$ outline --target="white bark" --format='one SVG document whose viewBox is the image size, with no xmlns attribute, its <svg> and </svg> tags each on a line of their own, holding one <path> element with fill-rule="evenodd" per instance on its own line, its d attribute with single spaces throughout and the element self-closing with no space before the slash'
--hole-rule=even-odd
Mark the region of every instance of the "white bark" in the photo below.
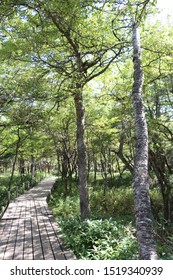
<svg viewBox="0 0 173 280">
<path fill-rule="evenodd" d="M 149 194 L 148 166 L 148 134 L 147 125 L 143 103 L 142 96 L 142 90 L 143 86 L 144 78 L 142 67 L 141 55 L 140 38 L 137 24 L 134 24 L 133 31 L 133 53 L 134 75 L 134 82 L 132 92 L 134 113 L 135 117 L 136 141 L 136 150 L 134 172 L 134 182 L 135 204 L 135 212 L 137 232 L 137 237 L 139 249 L 140 259 L 150 260 L 153 259 L 157 259 L 156 248 L 153 235 L 152 218 L 150 201 Z"/>
</svg>

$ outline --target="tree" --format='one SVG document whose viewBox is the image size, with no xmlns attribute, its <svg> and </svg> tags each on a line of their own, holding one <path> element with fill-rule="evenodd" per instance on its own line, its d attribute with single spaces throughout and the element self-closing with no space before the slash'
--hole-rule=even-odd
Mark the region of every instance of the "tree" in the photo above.
<svg viewBox="0 0 173 280">
<path fill-rule="evenodd" d="M 143 259 L 156 259 L 157 257 L 155 243 L 153 235 L 152 216 L 149 194 L 148 169 L 148 134 L 147 125 L 144 108 L 142 97 L 142 93 L 144 78 L 142 67 L 141 54 L 140 40 L 138 27 L 140 22 L 134 21 L 133 26 L 133 53 L 134 75 L 134 80 L 132 92 L 134 112 L 135 116 L 136 142 L 136 150 L 134 170 L 135 210 L 137 232 L 137 236 L 139 248 L 140 258 Z"/>
<path fill-rule="evenodd" d="M 4 44 L 6 48 L 10 45 L 12 48 L 11 58 L 17 60 L 29 61 L 33 64 L 37 63 L 44 71 L 48 69 L 51 73 L 52 77 L 58 81 L 59 87 L 63 88 L 64 94 L 71 95 L 74 97 L 74 102 L 76 110 L 76 123 L 77 131 L 76 136 L 77 140 L 79 188 L 81 216 L 84 219 L 90 217 L 90 209 L 87 186 L 87 159 L 85 137 L 85 111 L 83 99 L 83 91 L 85 84 L 106 71 L 110 65 L 120 54 L 123 48 L 119 41 L 114 38 L 108 23 L 111 21 L 106 13 L 101 13 L 94 1 L 87 2 L 79 1 L 67 1 L 67 3 L 59 1 L 45 2 L 39 1 L 36 3 L 29 1 L 16 1 L 15 5 L 9 1 L 8 7 L 13 6 L 14 10 L 10 13 L 10 18 L 12 18 L 11 13 L 15 13 L 15 20 L 11 19 L 10 24 L 16 38 L 7 40 Z M 27 37 L 25 47 L 21 40 Z M 103 10 L 104 8 L 104 3 L 100 3 Z M 97 38 L 93 34 L 97 31 Z M 108 35 L 105 39 L 105 31 Z"/>
</svg>

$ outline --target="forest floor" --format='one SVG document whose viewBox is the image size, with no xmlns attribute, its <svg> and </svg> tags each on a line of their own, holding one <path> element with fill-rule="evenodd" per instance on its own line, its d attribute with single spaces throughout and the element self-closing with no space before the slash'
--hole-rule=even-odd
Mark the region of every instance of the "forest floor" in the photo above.
<svg viewBox="0 0 173 280">
<path fill-rule="evenodd" d="M 65 183 L 60 179 L 56 182 L 52 197 L 49 202 L 55 218 L 59 225 L 63 237 L 65 241 L 70 247 L 78 259 L 101 260 L 135 260 L 139 258 L 138 253 L 138 247 L 136 238 L 136 234 L 134 210 L 134 197 L 131 177 L 129 173 L 124 173 L 120 183 L 118 175 L 112 182 L 105 188 L 104 179 L 98 178 L 97 182 L 93 182 L 92 177 L 88 183 L 92 217 L 88 220 L 82 221 L 80 217 L 79 208 L 79 196 L 78 192 L 77 181 L 70 182 L 71 186 L 65 186 Z M 155 209 L 160 217 L 159 221 L 154 219 L 154 231 L 157 248 L 160 259 L 173 259 L 173 224 L 171 223 L 167 228 L 162 217 L 162 212 L 158 212 L 162 204 L 162 200 L 158 189 L 152 189 L 151 194 Z"/>
<path fill-rule="evenodd" d="M 48 260 L 55 259 L 63 260 L 75 258 L 74 254 L 65 247 L 58 235 L 58 226 L 54 219 L 52 213 L 48 207 L 47 202 L 56 179 L 56 176 L 42 180 L 39 184 L 23 194 L 10 203 L 5 213 L 0 221 L 0 259 L 5 259 L 24 260 L 33 259 L 37 260 L 46 259 Z"/>
</svg>

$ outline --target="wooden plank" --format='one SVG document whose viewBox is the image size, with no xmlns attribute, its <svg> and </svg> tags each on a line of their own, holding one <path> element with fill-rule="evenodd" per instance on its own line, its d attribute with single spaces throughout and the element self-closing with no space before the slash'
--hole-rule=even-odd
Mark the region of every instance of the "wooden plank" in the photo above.
<svg viewBox="0 0 173 280">
<path fill-rule="evenodd" d="M 15 248 L 14 255 L 13 259 L 16 260 L 23 260 L 24 252 L 24 219 L 20 219 L 18 225 L 18 231 L 16 239 L 16 244 Z"/>
<path fill-rule="evenodd" d="M 7 220 L 5 221 L 5 225 L 3 229 L 3 232 L 1 236 L 0 243 L 0 260 L 3 260 L 4 258 L 4 256 L 8 242 L 9 237 L 11 229 L 12 223 L 13 220 L 11 219 L 12 220 Z"/>
<path fill-rule="evenodd" d="M 40 234 L 38 226 L 38 222 L 36 217 L 33 217 L 32 220 L 32 232 L 33 248 L 33 259 L 36 260 L 43 260 L 44 258 L 43 254 L 42 245 L 40 237 Z"/>
<path fill-rule="evenodd" d="M 6 247 L 4 252 L 4 256 L 3 259 L 6 260 L 12 260 L 14 255 L 16 239 L 18 228 L 18 215 L 20 215 L 20 209 L 18 214 L 18 203 L 12 203 L 9 208 L 6 214 L 7 219 L 10 219 L 9 216 L 13 214 L 12 218 L 11 218 L 11 226 L 10 228 L 6 228 L 4 234 L 3 232 L 3 236 L 4 240 L 6 237 Z"/>
<path fill-rule="evenodd" d="M 32 231 L 32 220 L 30 219 L 26 219 L 24 222 L 24 232 L 25 230 L 24 235 L 24 260 L 32 260 L 34 258 L 33 255 L 33 248 Z"/>
<path fill-rule="evenodd" d="M 56 232 L 52 224 L 50 217 L 53 217 L 52 212 L 47 208 L 49 207 L 41 202 L 39 203 L 42 204 L 42 210 L 45 216 L 45 225 L 47 233 L 51 246 L 53 253 L 55 259 L 60 260 L 64 260 L 66 259 L 60 243 L 58 238 L 56 234 Z"/>
<path fill-rule="evenodd" d="M 34 201 L 33 200 L 34 204 L 34 209 L 33 206 L 31 211 L 32 213 L 32 231 L 33 249 L 33 253 L 34 257 L 32 257 L 36 260 L 40 260 L 44 259 L 44 256 L 42 242 L 40 230 L 38 217 L 37 216 L 38 213 L 37 212 L 36 202 Z"/>
<path fill-rule="evenodd" d="M 13 256 L 14 251 L 13 249 L 14 239 L 14 235 L 16 232 L 15 227 L 16 229 L 15 223 L 16 225 L 16 218 L 15 214 L 17 206 L 17 204 L 15 203 L 11 203 L 5 213 L 1 221 L 1 227 L 2 233 L 1 231 L 0 246 L 0 260 L 5 259 L 11 259 Z M 9 254 L 7 254 L 7 250 L 9 249 Z M 12 240 L 9 239 L 13 236 Z"/>
<path fill-rule="evenodd" d="M 18 202 L 18 213 L 20 212 L 18 223 L 18 230 L 16 238 L 16 242 L 15 246 L 14 257 L 15 260 L 22 260 L 24 255 L 24 214 L 22 213 L 25 213 L 25 204 L 20 202 Z"/>
<path fill-rule="evenodd" d="M 2 236 L 5 228 L 6 222 L 6 220 L 1 220 L 0 225 L 0 239 L 1 241 L 1 236 Z"/>
<path fill-rule="evenodd" d="M 37 220 L 39 231 L 41 243 L 42 246 L 43 256 L 44 259 L 50 260 L 54 259 L 53 251 L 52 250 L 48 235 L 45 224 L 46 224 L 45 218 L 43 214 L 42 213 L 42 205 L 38 202 L 35 203 L 35 204 L 37 216 Z"/>
<path fill-rule="evenodd" d="M 31 200 L 27 200 L 23 203 L 25 203 L 24 223 L 24 234 L 23 251 L 24 251 L 23 255 L 23 259 L 26 260 L 32 260 L 33 258 L 33 248 L 32 231 L 32 220 L 30 214 L 31 202 L 32 204 Z"/>
<path fill-rule="evenodd" d="M 61 254 L 63 254 L 65 259 L 71 260 L 75 260 L 76 258 L 76 256 L 74 254 L 64 242 L 62 241 L 61 236 L 59 232 L 60 230 L 58 226 L 57 222 L 56 222 L 52 212 L 49 209 L 49 213 L 48 215 L 51 226 L 53 230 L 54 234 L 58 240 L 61 250 Z M 59 251 L 57 251 L 56 259 L 59 259 L 60 255 L 59 256 Z"/>
</svg>

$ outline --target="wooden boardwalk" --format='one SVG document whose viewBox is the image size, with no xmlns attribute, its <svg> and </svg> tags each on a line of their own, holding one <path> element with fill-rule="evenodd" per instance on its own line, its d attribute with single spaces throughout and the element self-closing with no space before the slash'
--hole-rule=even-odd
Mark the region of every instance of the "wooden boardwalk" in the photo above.
<svg viewBox="0 0 173 280">
<path fill-rule="evenodd" d="M 20 196 L 14 201 L 10 203 L 5 213 L 0 221 L 0 260 L 60 260 L 75 259 L 74 254 L 65 248 L 57 234 L 58 230 L 58 226 L 54 219 L 52 213 L 49 209 L 47 203 L 47 199 L 51 192 L 51 190 L 56 179 L 55 176 L 42 181 L 35 187 L 31 189 L 24 194 Z"/>
</svg>

